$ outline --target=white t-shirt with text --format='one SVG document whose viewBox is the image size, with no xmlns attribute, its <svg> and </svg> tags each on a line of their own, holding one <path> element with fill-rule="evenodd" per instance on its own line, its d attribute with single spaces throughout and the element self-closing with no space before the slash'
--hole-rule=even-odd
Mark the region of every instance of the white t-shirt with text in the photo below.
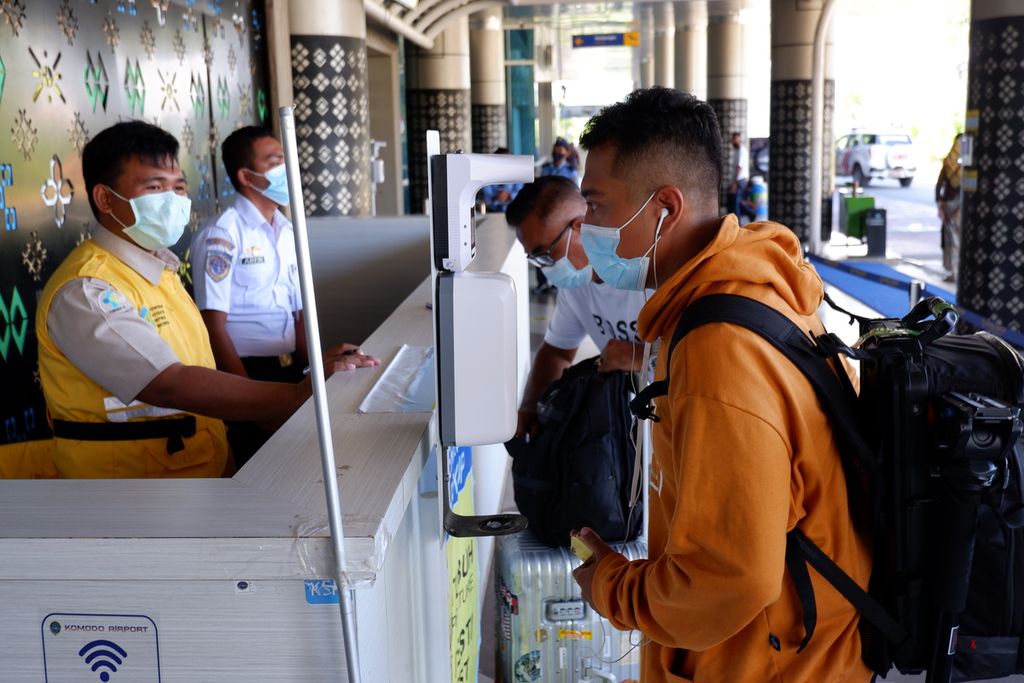
<svg viewBox="0 0 1024 683">
<path fill-rule="evenodd" d="M 637 317 L 646 300 L 645 291 L 620 290 L 602 283 L 590 282 L 580 288 L 558 289 L 555 310 L 544 338 L 545 343 L 560 349 L 577 349 L 585 338 L 589 335 L 599 350 L 603 350 L 610 340 L 615 339 L 640 343 L 637 333 Z"/>
</svg>

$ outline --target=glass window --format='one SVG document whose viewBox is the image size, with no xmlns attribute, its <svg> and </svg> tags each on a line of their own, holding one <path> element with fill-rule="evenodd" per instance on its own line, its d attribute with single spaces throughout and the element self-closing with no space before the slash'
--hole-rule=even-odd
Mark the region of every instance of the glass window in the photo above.
<svg viewBox="0 0 1024 683">
<path fill-rule="evenodd" d="M 536 155 L 536 104 L 534 67 L 530 65 L 511 65 L 507 67 L 506 79 L 508 111 L 508 141 L 510 151 L 514 154 Z"/>
<path fill-rule="evenodd" d="M 506 59 L 511 60 L 528 60 L 532 62 L 534 58 L 534 37 L 532 29 L 511 29 L 506 32 Z"/>
</svg>

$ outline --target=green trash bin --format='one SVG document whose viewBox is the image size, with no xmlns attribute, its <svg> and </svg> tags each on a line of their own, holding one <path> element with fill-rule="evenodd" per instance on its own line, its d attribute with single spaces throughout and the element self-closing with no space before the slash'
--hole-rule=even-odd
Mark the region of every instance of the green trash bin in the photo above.
<svg viewBox="0 0 1024 683">
<path fill-rule="evenodd" d="M 856 196 L 843 196 L 840 208 L 840 231 L 848 236 L 864 240 L 867 233 L 864 220 L 868 211 L 874 208 L 875 198 L 870 196 L 860 195 Z"/>
</svg>

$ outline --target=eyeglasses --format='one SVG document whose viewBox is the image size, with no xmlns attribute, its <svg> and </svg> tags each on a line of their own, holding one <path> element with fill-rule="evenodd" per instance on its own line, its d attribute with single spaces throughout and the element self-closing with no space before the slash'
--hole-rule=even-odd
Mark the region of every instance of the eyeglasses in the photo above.
<svg viewBox="0 0 1024 683">
<path fill-rule="evenodd" d="M 528 253 L 526 257 L 528 262 L 538 267 L 548 267 L 553 266 L 558 259 L 552 256 L 551 252 L 573 226 L 573 223 L 568 223 L 553 241 L 542 251 Z M 567 254 L 569 244 L 567 241 L 566 252 Z M 571 242 L 571 231 L 569 239 Z"/>
</svg>

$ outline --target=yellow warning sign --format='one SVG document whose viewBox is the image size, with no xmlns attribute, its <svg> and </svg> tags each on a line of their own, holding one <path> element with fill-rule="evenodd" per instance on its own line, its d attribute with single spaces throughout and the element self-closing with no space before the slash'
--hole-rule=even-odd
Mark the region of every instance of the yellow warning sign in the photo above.
<svg viewBox="0 0 1024 683">
<path fill-rule="evenodd" d="M 963 169 L 961 176 L 961 187 L 964 192 L 977 192 L 978 188 L 978 172 L 974 170 Z"/>
<path fill-rule="evenodd" d="M 980 111 L 976 109 L 967 110 L 965 114 L 965 122 L 964 131 L 967 133 L 973 133 L 979 131 Z"/>
<path fill-rule="evenodd" d="M 592 640 L 592 631 L 568 630 L 564 629 L 559 631 L 559 639 L 580 640 Z"/>
<path fill-rule="evenodd" d="M 638 47 L 640 44 L 640 36 L 639 32 L 624 32 L 624 38 L 623 42 L 624 46 L 634 47 Z"/>
</svg>

